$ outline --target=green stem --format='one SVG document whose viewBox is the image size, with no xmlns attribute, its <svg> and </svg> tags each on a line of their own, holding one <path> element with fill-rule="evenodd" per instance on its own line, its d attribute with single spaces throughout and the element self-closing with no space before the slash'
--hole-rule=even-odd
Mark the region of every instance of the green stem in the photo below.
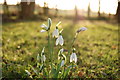
<svg viewBox="0 0 120 80">
<path fill-rule="evenodd" d="M 49 67 L 51 60 L 51 55 L 50 42 L 50 32 L 48 30 L 48 53 L 50 53 L 49 56 L 48 60 L 49 58 L 48 63 L 48 67 Z M 50 59 L 50 63 L 49 61 Z M 48 75 L 49 77 L 49 74 Z"/>
<path fill-rule="evenodd" d="M 73 61 L 72 63 L 72 79 L 73 77 Z"/>
<path fill-rule="evenodd" d="M 54 48 L 54 39 L 53 37 L 52 44 L 52 49 L 51 53 L 52 57 L 51 55 L 51 60 L 54 64 L 53 58 Z"/>
<path fill-rule="evenodd" d="M 77 37 L 78 33 L 76 33 L 73 39 L 69 50 L 68 51 L 69 56 L 71 51 L 71 50 L 75 41 Z"/>
</svg>

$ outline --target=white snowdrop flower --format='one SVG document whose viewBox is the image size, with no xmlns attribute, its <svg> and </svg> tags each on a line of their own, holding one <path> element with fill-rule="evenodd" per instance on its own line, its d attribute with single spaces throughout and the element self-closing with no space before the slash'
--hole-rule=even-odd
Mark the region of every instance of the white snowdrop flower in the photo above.
<svg viewBox="0 0 120 80">
<path fill-rule="evenodd" d="M 70 57 L 70 62 L 73 62 L 73 60 L 76 64 L 77 60 L 77 56 L 76 53 L 72 53 Z"/>
<path fill-rule="evenodd" d="M 41 25 L 42 29 L 40 32 L 45 32 L 50 28 L 44 24 Z"/>
<path fill-rule="evenodd" d="M 37 57 L 37 61 L 40 61 L 40 57 L 38 53 Z"/>
<path fill-rule="evenodd" d="M 48 30 L 49 27 L 44 24 L 42 24 L 41 27 L 42 28 L 46 30 Z"/>
<path fill-rule="evenodd" d="M 50 29 L 52 22 L 50 18 L 48 18 L 48 26 L 47 26 L 44 24 L 43 23 L 40 27 L 43 29 L 39 32 L 45 32 L 49 30 L 50 30 Z"/>
<path fill-rule="evenodd" d="M 59 35 L 56 41 L 56 45 L 60 44 L 62 46 L 64 44 L 64 40 L 62 36 L 63 35 Z"/>
<path fill-rule="evenodd" d="M 57 38 L 59 35 L 59 31 L 57 27 L 56 28 L 53 32 L 52 36 Z"/>
<path fill-rule="evenodd" d="M 46 61 L 46 59 L 45 55 L 42 55 L 41 57 L 41 61 L 42 63 Z"/>
<path fill-rule="evenodd" d="M 41 53 L 45 53 L 44 52 L 45 47 L 44 46 Z"/>
<path fill-rule="evenodd" d="M 84 31 L 88 29 L 86 27 L 82 27 L 78 29 L 77 32 L 78 34 L 80 31 Z"/>
<path fill-rule="evenodd" d="M 40 32 L 45 32 L 47 31 L 42 29 Z"/>
<path fill-rule="evenodd" d="M 41 61 L 42 63 L 45 62 L 46 58 L 44 52 L 45 47 L 43 47 L 41 54 Z"/>
<path fill-rule="evenodd" d="M 64 65 L 65 61 L 63 59 L 61 62 L 61 67 Z"/>
</svg>

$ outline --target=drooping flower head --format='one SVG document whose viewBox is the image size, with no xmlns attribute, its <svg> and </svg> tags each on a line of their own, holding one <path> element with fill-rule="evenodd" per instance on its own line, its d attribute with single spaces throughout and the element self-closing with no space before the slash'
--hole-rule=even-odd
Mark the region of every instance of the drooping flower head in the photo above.
<svg viewBox="0 0 120 80">
<path fill-rule="evenodd" d="M 61 63 L 60 67 L 61 65 L 61 67 L 64 66 L 65 62 L 65 60 L 62 60 Z"/>
<path fill-rule="evenodd" d="M 53 32 L 52 36 L 56 38 L 59 36 L 59 32 L 58 27 L 61 23 L 60 21 L 56 26 L 55 30 Z"/>
<path fill-rule="evenodd" d="M 50 29 L 52 22 L 50 18 L 48 18 L 48 26 L 47 26 L 44 24 L 41 25 L 42 30 L 39 32 L 45 32 L 49 30 L 50 30 Z"/>
<path fill-rule="evenodd" d="M 39 52 L 37 56 L 37 61 L 40 61 L 40 57 Z"/>
<path fill-rule="evenodd" d="M 78 33 L 82 31 L 84 31 L 88 29 L 86 27 L 82 27 L 78 29 L 77 32 Z"/>
<path fill-rule="evenodd" d="M 76 64 L 77 60 L 77 56 L 75 52 L 75 48 L 74 47 L 72 54 L 70 56 L 70 62 L 73 62 L 73 60 Z"/>
<path fill-rule="evenodd" d="M 60 44 L 62 46 L 64 44 L 64 40 L 62 36 L 63 35 L 59 35 L 59 36 L 56 41 L 56 45 Z"/>
<path fill-rule="evenodd" d="M 58 55 L 58 60 L 62 58 L 63 55 L 62 54 L 64 50 L 63 48 L 59 50 Z"/>
<path fill-rule="evenodd" d="M 46 59 L 44 50 L 45 48 L 45 46 L 42 50 L 41 55 L 41 61 L 42 63 L 45 62 Z"/>
<path fill-rule="evenodd" d="M 52 36 L 56 38 L 59 36 L 59 31 L 57 26 L 53 32 Z"/>
<path fill-rule="evenodd" d="M 61 64 L 60 62 L 61 67 L 65 64 L 66 60 L 66 56 L 63 54 L 64 50 L 63 48 L 59 50 L 58 55 L 58 60 L 61 60 Z"/>
<path fill-rule="evenodd" d="M 64 44 L 64 40 L 61 34 L 63 30 L 63 28 L 59 33 L 59 35 L 57 39 L 56 40 L 56 45 L 60 44 L 62 46 Z"/>
</svg>

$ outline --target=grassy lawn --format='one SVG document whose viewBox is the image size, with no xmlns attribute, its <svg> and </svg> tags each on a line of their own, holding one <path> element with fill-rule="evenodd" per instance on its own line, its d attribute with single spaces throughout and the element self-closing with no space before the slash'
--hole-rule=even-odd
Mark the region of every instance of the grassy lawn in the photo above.
<svg viewBox="0 0 120 80">
<path fill-rule="evenodd" d="M 75 71 L 74 73 L 74 77 L 80 76 L 78 77 L 93 78 L 120 78 L 119 74 L 118 47 L 118 28 L 117 24 L 111 24 L 107 22 L 100 20 L 102 21 L 92 20 L 93 21 L 85 20 L 81 20 L 75 23 L 71 20 L 60 18 L 62 19 L 52 19 L 52 27 L 51 32 L 54 30 L 55 26 L 58 22 L 60 20 L 62 21 L 61 25 L 58 29 L 64 29 L 62 33 L 63 37 L 65 41 L 63 48 L 67 50 L 70 48 L 72 40 L 75 34 L 75 31 L 79 28 L 84 26 L 88 28 L 88 30 L 83 32 L 79 34 L 74 46 L 75 47 L 77 52 L 76 52 L 78 59 L 77 63 L 78 67 Z M 3 77 L 12 78 L 23 78 L 28 77 L 26 73 L 25 74 L 25 69 L 27 69 L 28 64 L 30 64 L 34 66 L 36 65 L 36 58 L 37 54 L 41 52 L 42 48 L 47 45 L 47 33 L 40 33 L 41 28 L 40 27 L 41 24 L 44 23 L 46 24 L 46 21 L 26 21 L 22 22 L 8 23 L 3 23 L 2 30 L 2 44 L 3 62 L 2 71 Z M 55 60 L 57 56 L 58 49 L 57 47 L 61 48 L 59 47 L 61 46 L 55 46 L 54 50 L 53 59 Z M 67 58 L 67 62 L 66 65 L 70 62 Z M 65 55 L 69 54 L 66 51 Z M 55 61 L 54 61 L 54 62 L 58 63 Z"/>
</svg>

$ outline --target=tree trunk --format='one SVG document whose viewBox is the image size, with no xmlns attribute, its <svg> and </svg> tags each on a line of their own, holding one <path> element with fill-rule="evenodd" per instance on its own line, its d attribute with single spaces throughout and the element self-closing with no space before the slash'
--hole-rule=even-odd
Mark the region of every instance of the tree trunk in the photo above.
<svg viewBox="0 0 120 80">
<path fill-rule="evenodd" d="M 6 0 L 4 0 L 3 8 L 3 12 L 2 19 L 4 21 L 8 21 L 9 19 L 9 11 L 8 6 Z"/>
<path fill-rule="evenodd" d="M 118 5 L 116 13 L 116 15 L 118 23 L 120 23 L 120 1 L 118 1 Z"/>
<path fill-rule="evenodd" d="M 48 5 L 45 1 L 44 3 L 44 8 L 43 6 L 44 15 L 48 16 L 47 15 L 49 14 L 49 10 Z"/>
<path fill-rule="evenodd" d="M 6 0 L 4 0 L 3 11 L 4 9 L 4 16 L 5 14 L 8 18 L 9 13 L 8 6 Z"/>
<path fill-rule="evenodd" d="M 100 17 L 100 0 L 99 1 L 99 6 L 98 13 L 98 17 Z"/>
<path fill-rule="evenodd" d="M 78 12 L 77 5 L 75 5 L 75 19 L 78 19 Z"/>
<path fill-rule="evenodd" d="M 23 19 L 28 19 L 33 18 L 35 5 L 35 0 L 30 0 L 30 2 L 26 2 L 29 0 L 21 0 L 21 9 L 20 18 Z"/>
<path fill-rule="evenodd" d="M 88 19 L 90 16 L 90 2 L 88 5 Z"/>
</svg>

